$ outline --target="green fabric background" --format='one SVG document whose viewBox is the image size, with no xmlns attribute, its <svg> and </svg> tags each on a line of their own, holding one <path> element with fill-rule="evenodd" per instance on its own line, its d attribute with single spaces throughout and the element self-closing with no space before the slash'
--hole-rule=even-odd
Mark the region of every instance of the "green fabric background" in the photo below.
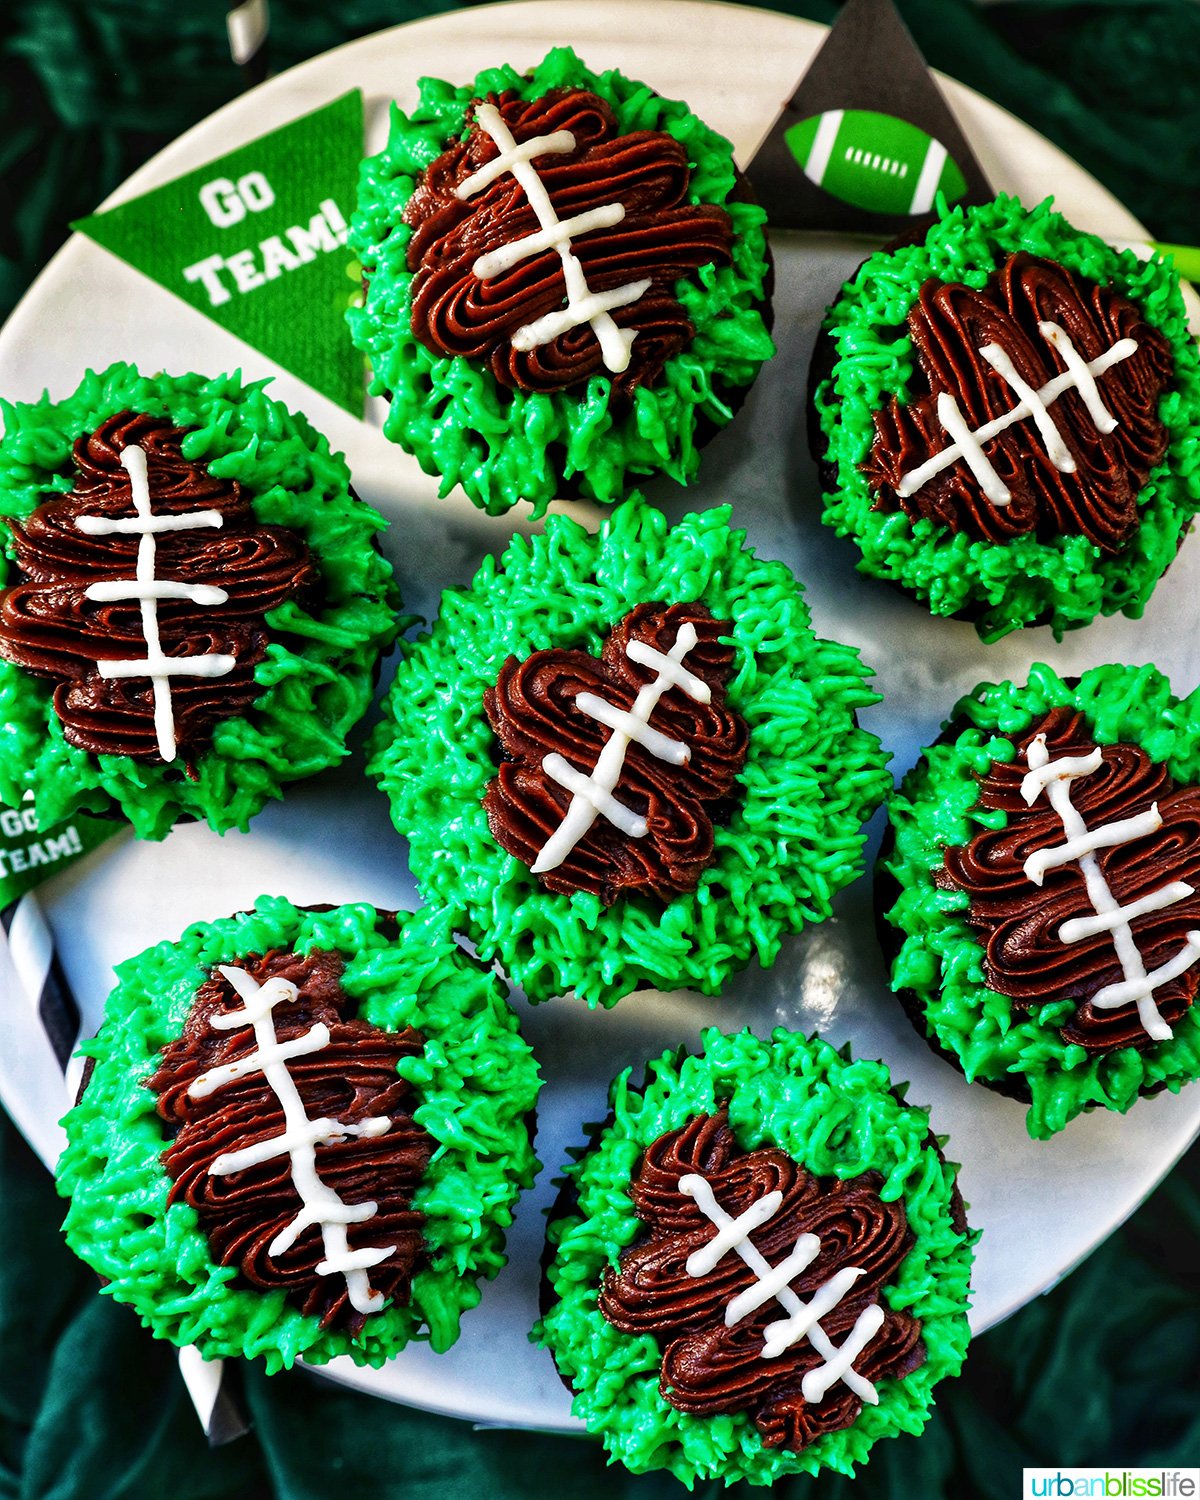
<svg viewBox="0 0 1200 1500">
<path fill-rule="evenodd" d="M 256 1425 L 254 1435 L 219 1452 L 207 1451 L 168 1347 L 154 1344 L 127 1311 L 97 1296 L 91 1274 L 66 1251 L 57 1228 L 62 1213 L 46 1173 L 0 1115 L 0 1495 L 35 1500 L 240 1500 L 396 1496 L 409 1500 L 522 1500 L 536 1495 L 671 1500 L 685 1493 L 673 1479 L 605 1471 L 601 1450 L 584 1441 L 474 1431 L 465 1423 L 413 1413 L 293 1375 L 272 1379 L 247 1370 L 245 1398 Z M 1023 1465 L 1200 1463 L 1200 1161 L 1194 1151 L 1138 1214 L 1061 1287 L 973 1345 L 963 1378 L 946 1386 L 926 1434 L 881 1445 L 858 1480 L 794 1481 L 775 1490 L 789 1500 L 1013 1500 Z M 227 59 L 223 0 L 0 0 L 0 316 L 7 312 L 75 218 L 87 213 L 147 155 L 240 90 L 240 73 Z M 1022 0 L 977 8 L 967 0 L 901 0 L 901 8 L 930 61 L 1019 114 L 1093 170 L 1162 240 L 1200 242 L 1200 7 L 1188 0 Z M 356 35 L 452 6 L 433 0 L 272 0 L 271 65 L 279 69 Z M 778 7 L 827 21 L 837 8 L 826 0 Z"/>
</svg>

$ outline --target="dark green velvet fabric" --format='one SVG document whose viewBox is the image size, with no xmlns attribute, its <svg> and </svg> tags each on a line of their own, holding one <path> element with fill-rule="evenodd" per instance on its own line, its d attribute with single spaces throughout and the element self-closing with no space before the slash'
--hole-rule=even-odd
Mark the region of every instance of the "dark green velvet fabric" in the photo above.
<svg viewBox="0 0 1200 1500">
<path fill-rule="evenodd" d="M 147 155 L 235 94 L 242 82 L 225 45 L 224 13 L 230 0 L 0 0 L 0 305 L 1 317 L 64 235 L 67 222 L 90 211 Z M 1191 244 L 1200 241 L 1200 8 L 1191 0 L 1022 0 L 978 7 L 969 0 L 901 0 L 901 8 L 930 62 L 1022 116 L 1094 172 L 1143 219 L 1158 239 Z M 272 0 L 271 64 L 279 70 L 359 34 L 453 7 L 453 0 Z M 837 12 L 833 0 L 793 0 L 775 7 L 826 21 Z"/>
<path fill-rule="evenodd" d="M 275 1495 L 291 1500 L 403 1496 L 403 1500 L 675 1500 L 685 1492 L 670 1476 L 633 1477 L 605 1466 L 599 1446 L 582 1439 L 475 1431 L 464 1422 L 412 1412 L 296 1374 L 270 1379 L 248 1368 L 243 1391 L 256 1431 L 222 1450 L 207 1450 L 169 1349 L 145 1335 L 130 1312 L 99 1296 L 91 1273 L 66 1250 L 57 1231 L 60 1212 L 46 1172 L 0 1114 L 0 1495 L 34 1500 L 240 1500 Z M 935 1415 L 923 1436 L 882 1443 L 857 1479 L 792 1480 L 772 1493 L 798 1500 L 1016 1500 L 1023 1465 L 1193 1465 L 1200 1456 L 1200 1312 L 1196 1264 L 1200 1235 L 1200 1177 L 1193 1160 L 1182 1165 L 1136 1216 L 1060 1287 L 972 1345 L 963 1377 L 943 1386 Z M 745 1500 L 754 1492 L 739 1486 L 731 1494 Z"/>
<path fill-rule="evenodd" d="M 169 1350 L 150 1341 L 127 1312 L 97 1295 L 91 1274 L 66 1251 L 58 1232 L 61 1211 L 46 1174 L 0 1115 L 0 1495 L 33 1500 L 239 1500 L 393 1496 L 422 1500 L 678 1496 L 682 1489 L 670 1478 L 635 1479 L 604 1466 L 601 1452 L 587 1441 L 474 1431 L 466 1424 L 407 1411 L 297 1375 L 268 1380 L 252 1369 L 244 1373 L 255 1434 L 219 1452 L 207 1450 Z M 1194 1153 L 1130 1222 L 1061 1286 L 973 1346 L 964 1378 L 946 1387 L 926 1434 L 881 1445 L 853 1488 L 838 1479 L 782 1485 L 776 1493 L 828 1500 L 852 1494 L 859 1500 L 1013 1500 L 1023 1465 L 1200 1463 L 1200 1166 Z M 242 82 L 226 51 L 222 0 L 0 0 L 0 314 L 5 313 L 64 235 L 68 219 L 87 212 L 148 154 L 237 92 Z M 1062 145 L 1124 199 L 1160 239 L 1200 242 L 1200 7 L 1187 0 L 1025 0 L 977 8 L 965 0 L 903 0 L 902 8 L 929 60 L 1005 105 Z M 450 6 L 413 0 L 273 0 L 272 65 L 278 68 L 385 25 Z M 828 20 L 836 6 L 813 0 L 780 8 Z"/>
</svg>

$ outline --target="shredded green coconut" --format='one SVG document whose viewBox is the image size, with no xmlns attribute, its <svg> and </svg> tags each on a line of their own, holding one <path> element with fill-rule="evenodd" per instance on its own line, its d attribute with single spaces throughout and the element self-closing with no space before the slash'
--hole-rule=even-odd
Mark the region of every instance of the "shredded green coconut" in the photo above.
<svg viewBox="0 0 1200 1500">
<path fill-rule="evenodd" d="M 935 615 L 967 614 L 986 642 L 1033 622 L 1050 624 L 1057 637 L 1101 614 L 1123 613 L 1138 619 L 1200 506 L 1200 360 L 1171 262 L 1156 256 L 1144 261 L 1072 226 L 1046 202 L 1028 212 L 1015 198 L 1003 196 L 982 207 L 946 209 L 923 243 L 877 252 L 844 287 L 823 325 L 837 345 L 837 361 L 831 376 L 817 387 L 815 401 L 837 488 L 826 494 L 825 521 L 861 548 L 859 571 L 897 583 L 923 600 Z M 872 511 L 874 497 L 862 468 L 874 439 L 873 415 L 895 397 L 906 402 L 917 363 L 905 322 L 923 284 L 930 279 L 982 288 L 1011 252 L 1046 257 L 1132 300 L 1169 342 L 1175 365 L 1174 380 L 1158 405 L 1170 442 L 1165 459 L 1151 473 L 1137 500 L 1141 518 L 1137 531 L 1116 556 L 1106 556 L 1081 533 L 1044 538 L 1028 533 L 1000 544 L 971 538 L 923 517 L 913 522 L 904 513 Z"/>
<path fill-rule="evenodd" d="M 341 1354 L 376 1368 L 413 1338 L 427 1339 L 439 1353 L 456 1341 L 461 1315 L 481 1298 L 478 1280 L 493 1278 L 505 1263 L 504 1238 L 520 1188 L 529 1186 L 539 1165 L 532 1152 L 527 1117 L 535 1106 L 541 1081 L 498 978 L 457 946 L 448 921 L 431 913 L 400 914 L 398 939 L 386 935 L 378 912 L 362 903 L 317 913 L 296 908 L 283 898 L 261 897 L 253 912 L 190 927 L 177 942 L 163 942 L 120 965 L 101 1031 L 80 1050 L 96 1061 L 86 1092 L 64 1121 L 69 1141 L 58 1168 L 58 1191 L 71 1199 L 64 1226 L 69 1245 L 108 1282 L 103 1291 L 131 1307 L 155 1334 L 181 1346 L 194 1343 L 205 1357 L 258 1356 L 272 1373 L 301 1358 L 318 1364 Z M 169 1139 L 144 1079 L 154 1072 L 160 1050 L 179 1036 L 197 991 L 213 967 L 279 948 L 340 953 L 346 961 L 341 983 L 364 1019 L 392 1033 L 413 1025 L 426 1036 L 424 1055 L 400 1060 L 397 1071 L 416 1092 L 415 1120 L 439 1143 L 412 1204 L 424 1214 L 430 1261 L 413 1279 L 411 1303 L 367 1316 L 359 1333 L 321 1329 L 317 1317 L 300 1312 L 282 1291 L 246 1288 L 234 1270 L 214 1262 L 194 1208 L 167 1202 L 170 1180 L 161 1159 Z"/>
<path fill-rule="evenodd" d="M 561 1374 L 577 1391 L 572 1410 L 621 1462 L 636 1473 L 665 1467 L 691 1488 L 697 1478 L 764 1484 L 825 1468 L 849 1475 L 880 1438 L 923 1429 L 935 1384 L 961 1368 L 969 1336 L 966 1314 L 974 1234 L 954 1228 L 954 1166 L 945 1162 L 930 1131 L 927 1111 L 902 1103 L 882 1062 L 863 1060 L 780 1028 L 767 1043 L 745 1031 L 729 1037 L 712 1028 L 702 1033 L 701 1055 L 666 1054 L 650 1065 L 643 1090 L 632 1087 L 628 1069 L 615 1080 L 609 1097 L 615 1119 L 567 1174 L 578 1190 L 578 1205 L 547 1229 L 554 1256 L 547 1273 L 556 1303 L 534 1329 L 534 1341 L 553 1352 Z M 633 1209 L 629 1186 L 644 1150 L 658 1138 L 728 1099 L 730 1126 L 743 1149 L 776 1146 L 816 1175 L 850 1178 L 871 1170 L 882 1173 L 884 1201 L 902 1200 L 916 1241 L 884 1299 L 920 1319 L 927 1359 L 912 1375 L 879 1382 L 879 1405 L 865 1407 L 851 1427 L 819 1439 L 799 1453 L 766 1448 L 747 1412 L 703 1418 L 678 1411 L 658 1391 L 662 1352 L 652 1335 L 631 1336 L 610 1325 L 597 1306 L 602 1275 L 645 1230 Z"/>
<path fill-rule="evenodd" d="M 622 500 L 635 477 L 663 471 L 685 484 L 698 470 L 697 438 L 702 420 L 721 427 L 731 418 L 730 394 L 748 386 L 774 349 L 761 314 L 768 268 L 764 212 L 752 203 L 730 201 L 736 182 L 731 145 L 677 101 L 667 100 L 614 70 L 594 74 L 569 48 L 557 48 L 527 76 L 505 66 L 485 70 L 463 88 L 435 79 L 420 80 L 420 102 L 409 116 L 393 105 L 388 143 L 380 154 L 364 161 L 349 241 L 361 260 L 366 284 L 365 306 L 348 312 L 353 341 L 370 359 L 374 373 L 371 393 L 391 398 L 384 433 L 416 456 L 425 472 L 442 476 L 442 495 L 458 483 L 488 514 L 500 514 L 524 498 L 538 515 L 568 482 L 605 504 Z M 551 394 L 501 388 L 484 364 L 461 357 L 437 357 L 411 331 L 411 282 L 405 258 L 411 231 L 400 219 L 420 173 L 464 130 L 471 100 L 510 89 L 527 101 L 564 86 L 591 89 L 613 106 L 621 132 L 664 130 L 686 147 L 692 170 L 687 201 L 725 206 L 735 227 L 730 266 L 709 265 L 676 283 L 675 294 L 696 331 L 690 345 L 669 360 L 653 389 L 638 388 L 629 411 L 615 418 L 609 409 L 610 381 L 595 375 L 583 390 Z"/>
<path fill-rule="evenodd" d="M 1032 1138 L 1047 1139 L 1085 1109 L 1099 1107 L 1124 1112 L 1142 1095 L 1164 1087 L 1174 1092 L 1200 1075 L 1200 1010 L 1193 1005 L 1175 1026 L 1173 1038 L 1142 1049 L 1126 1048 L 1096 1056 L 1063 1040 L 1059 1030 L 1076 1009 L 1071 1000 L 1048 1003 L 1022 1015 L 984 982 L 984 951 L 966 919 L 969 893 L 936 888 L 932 875 L 942 866 L 944 848 L 963 846 L 984 827 L 1001 828 L 1008 822 L 1003 811 L 977 808 L 979 785 L 993 761 L 1011 762 L 1015 750 L 1005 735 L 1021 730 L 1056 706 L 1070 706 L 1083 713 L 1098 744 L 1135 743 L 1183 784 L 1200 784 L 1200 691 L 1178 700 L 1165 677 L 1153 667 L 1103 666 L 1085 672 L 1075 687 L 1065 682 L 1048 665 L 1034 665 L 1027 684 L 983 684 L 957 704 L 950 725 L 960 730 L 951 740 L 925 750 L 888 805 L 895 846 L 882 865 L 901 889 L 885 918 L 904 938 L 892 972 L 892 989 L 914 994 L 924 1015 L 926 1032 L 957 1059 L 967 1078 L 1015 1083 L 1031 1097 L 1026 1125 Z"/>
<path fill-rule="evenodd" d="M 313 615 L 291 600 L 265 615 L 272 641 L 253 675 L 262 692 L 247 716 L 220 720 L 191 780 L 180 767 L 150 764 L 123 756 L 92 754 L 66 742 L 52 700 L 54 683 L 0 660 L 0 802 L 16 807 L 30 790 L 43 828 L 82 812 L 125 816 L 139 837 L 161 839 L 179 818 L 204 818 L 219 832 L 246 824 L 288 781 L 332 767 L 346 754 L 346 735 L 371 702 L 377 659 L 396 637 L 398 599 L 390 567 L 373 544 L 384 520 L 350 491 L 348 466 L 306 419 L 264 394 L 265 381 L 243 386 L 238 375 L 142 376 L 133 365 L 116 364 L 101 372 L 88 372 L 75 393 L 60 402 L 0 403 L 0 533 L 5 543 L 0 579 L 3 584 L 14 552 L 2 517 L 26 517 L 52 493 L 69 493 L 74 483 L 73 442 L 125 408 L 168 417 L 178 426 L 192 428 L 181 445 L 185 458 L 243 486 L 259 522 L 289 527 L 305 540 L 321 573 L 321 603 Z"/>
<path fill-rule="evenodd" d="M 832 896 L 860 872 L 866 820 L 891 788 L 879 740 L 856 724 L 855 711 L 878 700 L 865 684 L 868 672 L 852 648 L 815 638 L 801 588 L 783 563 L 760 560 L 730 526 L 728 507 L 688 516 L 670 532 L 660 511 L 632 501 L 616 510 L 596 537 L 568 518 L 549 517 L 544 535 L 515 538 L 499 563 L 488 558 L 468 589 L 447 591 L 435 628 L 407 650 L 373 739 L 370 768 L 390 797 L 393 822 L 409 842 L 411 868 L 427 902 L 454 913 L 486 961 L 496 959 L 534 1001 L 573 990 L 590 1005 L 610 1005 L 637 987 L 694 988 L 712 994 L 753 957 L 769 967 L 785 934 L 829 916 Z M 606 908 L 591 893 L 553 894 L 492 838 L 482 804 L 498 754 L 482 701 L 506 658 L 554 647 L 599 653 L 608 631 L 639 601 L 703 602 L 717 619 L 732 619 L 735 655 L 727 702 L 750 728 L 749 748 L 735 811 L 715 831 L 715 854 L 696 891 L 666 904 L 632 896 Z"/>
</svg>

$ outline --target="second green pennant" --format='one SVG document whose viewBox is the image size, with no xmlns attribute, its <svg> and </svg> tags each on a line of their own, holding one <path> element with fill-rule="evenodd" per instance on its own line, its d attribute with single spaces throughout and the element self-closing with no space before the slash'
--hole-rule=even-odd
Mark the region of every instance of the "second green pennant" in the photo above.
<svg viewBox="0 0 1200 1500">
<path fill-rule="evenodd" d="M 346 335 L 344 316 L 358 285 L 345 242 L 363 144 L 362 92 L 356 90 L 136 199 L 76 222 L 76 228 L 357 417 L 363 410 L 363 363 Z"/>
</svg>

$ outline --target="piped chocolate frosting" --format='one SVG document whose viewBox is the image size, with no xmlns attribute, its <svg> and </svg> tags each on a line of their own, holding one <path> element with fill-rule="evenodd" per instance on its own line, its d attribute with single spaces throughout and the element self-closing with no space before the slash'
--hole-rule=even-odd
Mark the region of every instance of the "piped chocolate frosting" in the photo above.
<svg viewBox="0 0 1200 1500">
<path fill-rule="evenodd" d="M 590 290 L 601 294 L 648 278 L 652 285 L 634 301 L 611 312 L 618 328 L 636 331 L 628 368 L 609 374 L 596 334 L 586 322 L 530 349 L 513 348 L 514 333 L 561 308 L 567 295 L 562 259 L 553 245 L 484 280 L 473 269 L 479 257 L 538 232 L 540 224 L 524 190 L 510 173 L 465 200 L 455 190 L 500 152 L 474 119 L 465 139 L 454 143 L 423 172 L 402 217 L 415 230 L 407 249 L 408 268 L 416 273 L 412 286 L 412 331 L 434 354 L 486 360 L 498 382 L 513 389 L 548 392 L 579 386 L 596 374 L 610 378 L 615 397 L 626 400 L 636 386 L 653 384 L 668 359 L 689 344 L 695 331 L 674 293 L 675 282 L 705 265 L 729 263 L 733 223 L 722 207 L 689 203 L 690 167 L 683 147 L 663 131 L 638 131 L 620 135 L 612 108 L 596 94 L 580 89 L 556 89 L 533 101 L 523 101 L 510 91 L 490 98 L 516 143 L 569 130 L 575 141 L 572 151 L 535 157 L 533 163 L 561 222 L 615 203 L 625 210 L 619 222 L 572 235 L 571 244 Z"/>
<path fill-rule="evenodd" d="M 147 645 L 142 614 L 135 598 L 106 602 L 85 598 L 89 586 L 136 578 L 140 537 L 134 534 L 91 534 L 77 524 L 81 518 L 125 519 L 135 516 L 130 477 L 119 459 L 125 447 L 140 447 L 145 453 L 148 484 L 155 516 L 180 516 L 199 511 L 219 512 L 221 527 L 159 532 L 155 538 L 155 578 L 160 581 L 220 587 L 228 596 L 224 604 L 203 606 L 186 599 L 158 599 L 156 613 L 163 652 L 170 658 L 219 653 L 236 659 L 232 670 L 218 677 L 172 677 L 170 692 L 178 756 L 191 768 L 220 720 L 244 713 L 261 693 L 253 672 L 269 646 L 264 614 L 291 598 L 302 598 L 316 588 L 318 575 L 303 539 L 284 528 L 259 523 L 238 482 L 214 476 L 183 456 L 180 445 L 187 433 L 164 418 L 124 410 L 77 440 L 72 451 L 77 473 L 71 493 L 50 495 L 28 518 L 8 520 L 18 581 L 0 596 L 0 656 L 56 683 L 53 702 L 68 742 L 89 751 L 160 763 L 153 690 L 147 677 L 103 678 L 97 662 L 145 658 Z"/>
<path fill-rule="evenodd" d="M 1167 342 L 1132 302 L 1048 260 L 1022 253 L 1011 255 L 982 290 L 957 283 L 926 282 L 907 320 L 917 363 L 906 404 L 894 399 L 875 414 L 875 439 L 864 467 L 880 511 L 902 510 L 913 519 L 926 518 L 971 537 L 998 543 L 1029 532 L 1043 538 L 1080 533 L 1109 555 L 1121 549 L 1138 525 L 1137 498 L 1151 471 L 1164 457 L 1169 436 L 1158 416 L 1159 398 L 1173 376 L 1173 362 Z M 985 457 L 1010 493 L 1009 504 L 997 504 L 986 495 L 967 461 L 959 459 L 906 496 L 900 493 L 905 478 L 953 441 L 939 415 L 938 398 L 945 392 L 954 398 L 967 428 L 975 431 L 1018 405 L 1016 390 L 980 353 L 986 346 L 999 346 L 1026 385 L 1038 392 L 1068 368 L 1041 328 L 1042 323 L 1061 328 L 1082 361 L 1093 362 L 1121 340 L 1134 339 L 1137 351 L 1095 376 L 1100 401 L 1117 425 L 1104 433 L 1077 388 L 1066 390 L 1046 406 L 1075 466 L 1069 473 L 1055 465 L 1035 421 L 1029 415 L 982 444 Z"/>
<path fill-rule="evenodd" d="M 870 1382 L 909 1374 L 925 1361 L 919 1321 L 890 1307 L 881 1295 L 914 1242 L 902 1202 L 881 1199 L 882 1176 L 872 1172 L 847 1180 L 816 1177 L 777 1148 L 740 1149 L 723 1107 L 659 1138 L 646 1151 L 630 1189 L 636 1213 L 646 1226 L 645 1236 L 621 1254 L 619 1268 L 605 1273 L 598 1304 L 607 1320 L 626 1333 L 653 1335 L 663 1352 L 660 1392 L 675 1408 L 701 1417 L 743 1411 L 751 1414 L 766 1446 L 801 1450 L 823 1435 L 852 1425 L 863 1404 L 845 1382 L 832 1383 L 819 1401 L 807 1402 L 801 1388 L 805 1376 L 825 1362 L 808 1337 L 770 1358 L 763 1355 L 766 1326 L 787 1316 L 774 1298 L 726 1327 L 726 1309 L 734 1298 L 755 1285 L 755 1274 L 736 1253 L 725 1253 L 705 1275 L 688 1274 L 688 1259 L 711 1242 L 717 1230 L 693 1197 L 681 1191 L 680 1181 L 696 1173 L 707 1181 L 719 1206 L 733 1219 L 774 1191 L 783 1197 L 778 1210 L 750 1235 L 753 1244 L 772 1267 L 791 1256 L 802 1234 L 820 1238 L 820 1253 L 789 1284 L 806 1303 L 841 1270 L 854 1266 L 863 1271 L 837 1305 L 819 1319 L 832 1345 L 840 1347 L 871 1303 L 883 1308 L 883 1323 L 852 1362 L 855 1372 Z"/>
<path fill-rule="evenodd" d="M 319 1318 L 323 1327 L 360 1328 L 365 1316 L 350 1303 L 346 1276 L 321 1270 L 327 1252 L 319 1225 L 309 1224 L 288 1248 L 272 1253 L 271 1242 L 295 1221 L 305 1207 L 286 1153 L 236 1171 L 221 1172 L 218 1157 L 277 1139 L 285 1129 L 284 1106 L 262 1072 L 248 1061 L 258 1045 L 250 1028 L 219 1029 L 213 1019 L 240 1010 L 243 1004 L 226 978 L 216 971 L 198 990 L 181 1037 L 163 1050 L 159 1067 L 145 1083 L 155 1094 L 157 1112 L 175 1134 L 162 1159 L 173 1181 L 168 1200 L 195 1208 L 214 1259 L 258 1289 L 282 1288 L 301 1310 Z M 340 983 L 344 962 L 338 953 L 315 952 L 305 956 L 279 950 L 238 960 L 237 966 L 260 986 L 277 977 L 298 986 L 296 1000 L 273 1008 L 274 1034 L 285 1047 L 320 1026 L 328 1029 L 327 1043 L 289 1057 L 285 1064 L 309 1120 L 347 1126 L 345 1137 L 315 1146 L 315 1167 L 321 1183 L 348 1206 L 375 1205 L 373 1214 L 346 1226 L 350 1253 L 383 1249 L 389 1253 L 369 1265 L 370 1288 L 389 1302 L 408 1302 L 413 1275 L 425 1261 L 424 1215 L 411 1205 L 433 1152 L 434 1140 L 411 1118 L 414 1101 L 410 1085 L 396 1074 L 399 1061 L 422 1053 L 423 1038 L 411 1027 L 393 1035 L 357 1017 Z M 214 1070 L 241 1061 L 246 1070 L 200 1098 L 188 1092 Z"/>
<path fill-rule="evenodd" d="M 1076 1012 L 1061 1029 L 1063 1039 L 1097 1053 L 1152 1045 L 1134 1002 L 1104 1010 L 1090 1003 L 1099 990 L 1126 978 L 1110 932 L 1103 929 L 1068 943 L 1061 936 L 1064 923 L 1094 916 L 1084 873 L 1076 860 L 1046 872 L 1042 886 L 1035 886 L 1024 871 L 1029 855 L 1064 843 L 1062 819 L 1043 797 L 1028 805 L 1021 794 L 1030 743 L 1044 734 L 1050 758 L 1088 756 L 1098 745 L 1084 714 L 1058 707 L 1010 738 L 1018 751 L 1012 763 L 994 761 L 980 785 L 978 806 L 1005 812 L 1006 827 L 981 831 L 966 846 L 946 848 L 937 883 L 969 893 L 968 920 L 984 942 L 986 983 L 1022 1013 L 1051 1001 L 1073 1000 Z M 1180 950 L 1190 930 L 1200 929 L 1200 787 L 1177 785 L 1166 769 L 1133 744 L 1103 745 L 1099 769 L 1071 781 L 1071 801 L 1090 830 L 1157 809 L 1162 821 L 1159 830 L 1095 851 L 1099 870 L 1120 906 L 1130 905 L 1176 881 L 1193 886 L 1193 894 L 1130 919 L 1129 926 L 1146 972 L 1152 973 Z M 1193 1002 L 1200 979 L 1200 964 L 1154 988 L 1154 1004 L 1168 1025 L 1177 1022 Z"/>
<path fill-rule="evenodd" d="M 630 642 L 640 642 L 665 655 L 675 646 L 682 627 L 692 625 L 698 640 L 683 660 L 687 671 L 707 687 L 711 701 L 702 704 L 676 686 L 665 692 L 650 717 L 650 728 L 688 748 L 682 765 L 657 757 L 638 742 L 629 745 L 614 796 L 648 825 L 644 837 L 631 837 L 601 815 L 558 866 L 537 876 L 548 891 L 589 891 L 608 905 L 623 895 L 641 892 L 666 900 L 694 888 L 713 856 L 713 825 L 725 811 L 746 756 L 749 735 L 745 722 L 725 705 L 726 685 L 732 672 L 733 648 L 720 640 L 732 632 L 733 622 L 715 619 L 703 604 L 668 605 L 658 602 L 637 605 L 610 631 L 599 658 L 582 651 L 551 648 L 504 661 L 495 687 L 484 694 L 484 707 L 503 758 L 483 800 L 490 829 L 498 844 L 531 867 L 567 814 L 573 794 L 546 773 L 545 757 L 558 754 L 585 777 L 593 772 L 612 731 L 577 705 L 580 693 L 589 693 L 622 710 L 631 711 L 641 689 L 656 676 L 654 668 L 634 662 L 626 652 Z"/>
</svg>

